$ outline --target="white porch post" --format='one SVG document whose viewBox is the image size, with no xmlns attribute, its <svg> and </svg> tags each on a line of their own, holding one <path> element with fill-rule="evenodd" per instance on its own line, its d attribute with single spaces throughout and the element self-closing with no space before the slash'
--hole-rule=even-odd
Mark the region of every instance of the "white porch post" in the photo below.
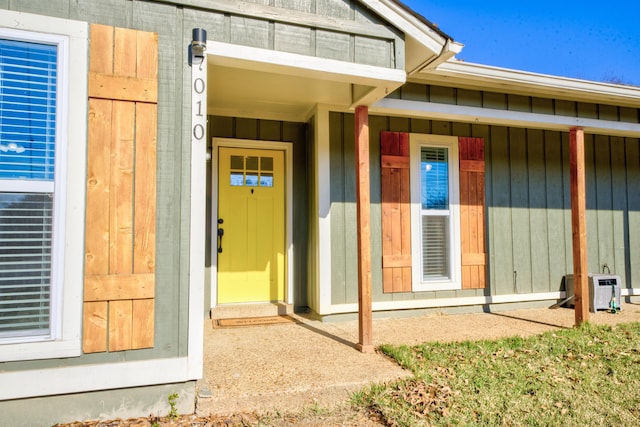
<svg viewBox="0 0 640 427">
<path fill-rule="evenodd" d="M 206 168 L 207 78 L 206 31 L 200 28 L 193 28 L 193 39 L 189 47 L 191 71 L 191 94 L 192 98 L 191 107 L 192 112 L 191 129 L 190 222 L 189 275 L 189 308 L 188 373 L 190 378 L 201 378 L 203 369 L 203 344 L 204 320 L 202 303 L 204 294 L 205 254 L 206 200 Z"/>
</svg>

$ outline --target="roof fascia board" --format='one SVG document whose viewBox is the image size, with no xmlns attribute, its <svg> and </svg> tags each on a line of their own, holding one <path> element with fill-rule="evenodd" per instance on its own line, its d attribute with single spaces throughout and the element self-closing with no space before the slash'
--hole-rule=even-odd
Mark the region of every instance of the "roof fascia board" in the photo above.
<svg viewBox="0 0 640 427">
<path fill-rule="evenodd" d="M 406 10 L 392 0 L 359 0 L 364 4 L 397 28 L 409 36 L 421 43 L 435 54 L 440 54 L 447 40 L 447 39 L 439 34 Z"/>
<path fill-rule="evenodd" d="M 374 113 L 440 120 L 464 122 L 478 124 L 508 126 L 561 131 L 567 131 L 572 127 L 582 127 L 586 133 L 615 136 L 640 138 L 640 124 L 636 123 L 612 121 L 574 117 L 504 110 L 417 101 L 384 98 L 370 108 L 370 113 Z"/>
<path fill-rule="evenodd" d="M 610 103 L 620 99 L 626 105 L 632 104 L 637 107 L 640 103 L 640 87 L 618 85 L 529 72 L 452 60 L 442 64 L 435 70 L 428 73 L 418 73 L 414 77 L 426 81 L 433 80 L 434 74 L 454 78 L 459 77 L 468 79 L 477 82 L 478 87 L 487 89 L 486 82 L 496 83 L 496 90 L 504 89 L 508 87 L 521 89 L 528 92 L 537 92 L 541 91 L 552 95 L 562 93 L 563 95 L 580 94 L 588 98 L 592 98 L 594 102 L 603 101 Z"/>
<path fill-rule="evenodd" d="M 323 80 L 374 86 L 383 85 L 387 83 L 403 84 L 406 80 L 406 74 L 404 70 L 400 70 L 361 64 L 350 63 L 331 59 L 318 58 L 304 55 L 282 52 L 265 49 L 242 46 L 219 42 L 207 41 L 208 64 L 212 64 L 277 74 L 301 76 Z"/>
<path fill-rule="evenodd" d="M 439 55 L 434 58 L 430 58 L 430 59 L 421 64 L 413 70 L 407 71 L 409 76 L 424 70 L 434 70 L 438 68 L 441 64 L 452 59 L 456 55 L 462 51 L 463 45 L 459 43 L 455 42 L 451 40 L 447 40 L 441 51 Z"/>
</svg>

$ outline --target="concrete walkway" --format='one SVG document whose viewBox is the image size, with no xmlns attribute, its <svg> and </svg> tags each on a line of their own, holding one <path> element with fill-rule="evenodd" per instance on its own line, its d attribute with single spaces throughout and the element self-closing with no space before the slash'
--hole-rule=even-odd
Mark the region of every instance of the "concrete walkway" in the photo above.
<svg viewBox="0 0 640 427">
<path fill-rule="evenodd" d="M 205 346 L 204 379 L 198 383 L 199 393 L 196 412 L 200 415 L 223 415 L 241 412 L 296 412 L 310 406 L 327 407 L 343 402 L 355 391 L 370 383 L 387 382 L 410 374 L 380 353 L 362 354 L 353 347 L 358 338 L 357 320 L 325 323 L 294 315 L 298 323 L 214 329 L 209 321 L 205 328 Z M 574 310 L 566 308 L 553 309 L 542 308 L 537 309 L 458 315 L 435 315 L 374 320 L 373 327 L 374 344 L 378 345 L 384 343 L 411 345 L 431 341 L 457 341 L 499 338 L 509 336 L 527 336 L 561 328 L 571 328 L 574 323 Z M 614 324 L 640 321 L 640 304 L 627 302 L 617 315 L 602 311 L 590 314 L 591 324 Z"/>
</svg>

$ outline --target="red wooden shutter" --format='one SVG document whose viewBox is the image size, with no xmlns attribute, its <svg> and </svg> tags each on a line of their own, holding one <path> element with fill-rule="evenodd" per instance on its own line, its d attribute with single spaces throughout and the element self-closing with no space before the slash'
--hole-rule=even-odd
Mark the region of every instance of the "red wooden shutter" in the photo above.
<svg viewBox="0 0 640 427">
<path fill-rule="evenodd" d="M 381 192 L 382 214 L 382 258 L 383 292 L 411 292 L 411 232 L 410 209 L 410 173 L 409 150 L 409 134 L 398 132 L 381 132 Z"/>
<path fill-rule="evenodd" d="M 485 185 L 484 140 L 480 138 L 459 137 L 460 179 L 460 211 L 461 233 L 462 281 L 462 289 L 480 289 L 486 287 L 486 261 L 485 238 Z"/>
<path fill-rule="evenodd" d="M 158 39 L 155 33 L 123 29 L 100 25 L 92 25 L 90 52 L 87 182 L 83 335 L 83 349 L 85 353 L 154 347 L 156 181 L 157 85 L 158 61 Z"/>
</svg>

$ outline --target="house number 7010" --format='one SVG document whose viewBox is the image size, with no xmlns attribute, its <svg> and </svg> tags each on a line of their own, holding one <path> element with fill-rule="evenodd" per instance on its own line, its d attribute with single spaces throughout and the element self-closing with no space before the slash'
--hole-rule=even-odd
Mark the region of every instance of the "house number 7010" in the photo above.
<svg viewBox="0 0 640 427">
<path fill-rule="evenodd" d="M 197 140 L 202 140 L 205 135 L 205 129 L 202 123 L 194 124 L 192 133 L 194 138 Z M 201 78 L 196 78 L 193 83 L 193 87 L 194 91 L 198 94 L 203 94 L 206 89 L 206 85 L 205 81 Z M 197 112 L 195 115 L 198 117 L 202 117 L 202 98 L 196 102 L 197 108 Z"/>
</svg>

